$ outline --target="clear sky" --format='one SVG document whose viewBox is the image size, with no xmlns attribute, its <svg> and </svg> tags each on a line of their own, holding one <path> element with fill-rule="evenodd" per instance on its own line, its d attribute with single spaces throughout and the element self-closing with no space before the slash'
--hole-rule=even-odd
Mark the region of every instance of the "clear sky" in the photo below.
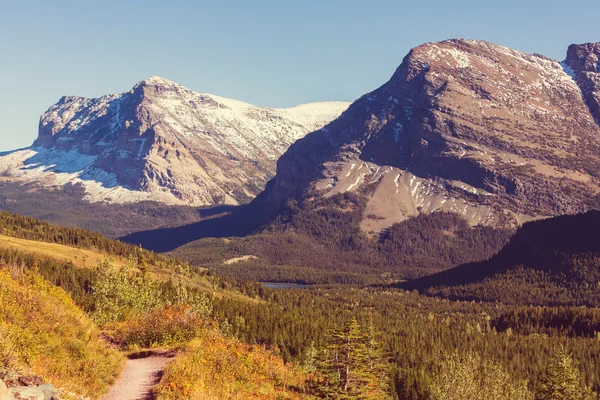
<svg viewBox="0 0 600 400">
<path fill-rule="evenodd" d="M 569 43 L 600 41 L 600 0 L 501 0 L 428 0 L 405 1 L 397 0 L 237 0 L 169 0 L 112 0 L 94 1 L 0 0 L 0 151 L 27 146 L 36 138 L 39 115 L 64 95 L 96 96 L 127 91 L 137 82 L 155 74 L 170 79 L 201 93 L 211 93 L 269 107 L 286 107 L 308 102 L 334 100 L 350 101 L 386 82 L 411 48 L 426 42 L 458 37 L 488 40 L 530 53 L 537 52 L 562 61 Z"/>
</svg>

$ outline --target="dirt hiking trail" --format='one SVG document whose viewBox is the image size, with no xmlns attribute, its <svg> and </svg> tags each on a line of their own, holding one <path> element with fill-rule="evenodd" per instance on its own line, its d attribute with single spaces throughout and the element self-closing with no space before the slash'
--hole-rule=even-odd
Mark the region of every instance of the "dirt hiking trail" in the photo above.
<svg viewBox="0 0 600 400">
<path fill-rule="evenodd" d="M 153 399 L 152 389 L 160 380 L 165 367 L 174 357 L 174 353 L 166 351 L 152 351 L 130 356 L 119 378 L 109 391 L 103 398 L 103 400 L 149 400 Z"/>
</svg>

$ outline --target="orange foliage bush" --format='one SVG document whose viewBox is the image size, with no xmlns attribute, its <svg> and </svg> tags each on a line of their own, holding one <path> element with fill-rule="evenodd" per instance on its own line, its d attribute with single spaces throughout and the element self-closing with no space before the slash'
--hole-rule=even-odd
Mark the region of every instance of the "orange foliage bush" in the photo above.
<svg viewBox="0 0 600 400">
<path fill-rule="evenodd" d="M 135 316 L 128 320 L 121 322 L 108 325 L 108 327 L 116 341 L 120 343 L 123 348 L 134 348 L 138 347 L 147 348 L 162 346 L 168 346 L 185 342 L 197 336 L 206 327 L 206 322 L 188 305 L 182 305 L 180 306 L 169 306 L 154 310 L 146 314 Z"/>
</svg>

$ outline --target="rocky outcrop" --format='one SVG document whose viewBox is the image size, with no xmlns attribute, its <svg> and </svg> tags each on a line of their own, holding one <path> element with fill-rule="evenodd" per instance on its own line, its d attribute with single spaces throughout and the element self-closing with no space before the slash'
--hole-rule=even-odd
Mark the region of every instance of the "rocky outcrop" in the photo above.
<svg viewBox="0 0 600 400">
<path fill-rule="evenodd" d="M 60 393 L 53 385 L 49 384 L 44 384 L 37 387 L 37 389 L 41 391 L 44 395 L 44 400 L 60 400 Z"/>
<path fill-rule="evenodd" d="M 373 233 L 411 216 L 443 210 L 463 215 L 470 223 L 497 226 L 516 225 L 528 220 L 559 214 L 580 212 L 598 205 L 596 197 L 600 190 L 600 128 L 594 119 L 596 91 L 591 95 L 583 80 L 568 75 L 569 67 L 593 82 L 597 44 L 571 48 L 567 63 L 561 64 L 544 56 L 527 54 L 487 42 L 470 40 L 450 40 L 425 44 L 410 51 L 388 83 L 354 102 L 343 115 L 321 130 L 308 135 L 291 146 L 278 162 L 277 173 L 260 199 L 271 207 L 281 205 L 291 198 L 303 200 L 316 196 L 328 196 L 349 191 L 362 193 L 368 200 L 362 224 L 363 230 Z M 570 54 L 588 54 L 577 58 Z"/>
<path fill-rule="evenodd" d="M 576 80 L 581 89 L 584 98 L 589 108 L 597 123 L 600 125 L 600 43 L 587 43 L 578 45 L 575 44 L 570 46 L 567 53 L 567 57 L 563 64 L 564 64 L 570 73 Z"/>
<path fill-rule="evenodd" d="M 60 393 L 50 384 L 43 384 L 42 378 L 35 376 L 22 376 L 24 377 L 19 377 L 17 382 L 9 387 L 0 379 L 0 400 L 60 400 Z"/>
<path fill-rule="evenodd" d="M 46 400 L 44 393 L 40 390 L 36 388 L 32 387 L 15 387 L 10 389 L 13 395 L 16 400 Z"/>
<path fill-rule="evenodd" d="M 41 116 L 38 138 L 31 148 L 0 157 L 0 173 L 20 182 L 33 182 L 46 186 L 60 186 L 66 183 L 81 183 L 86 189 L 88 200 L 127 203 L 143 200 L 153 200 L 165 203 L 199 206 L 246 203 L 256 196 L 275 172 L 275 162 L 291 143 L 336 118 L 347 108 L 348 103 L 315 103 L 287 109 L 260 108 L 241 102 L 212 95 L 199 94 L 168 80 L 158 77 L 152 77 L 137 84 L 129 92 L 92 99 L 70 96 L 62 98 Z"/>
</svg>

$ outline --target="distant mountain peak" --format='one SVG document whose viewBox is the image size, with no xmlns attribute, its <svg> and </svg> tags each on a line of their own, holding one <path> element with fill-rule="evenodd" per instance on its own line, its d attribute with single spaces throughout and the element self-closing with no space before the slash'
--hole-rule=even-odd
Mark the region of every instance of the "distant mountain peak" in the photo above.
<svg viewBox="0 0 600 400">
<path fill-rule="evenodd" d="M 600 84 L 595 71 L 596 46 L 571 47 L 566 61 L 562 64 L 545 56 L 528 54 L 489 42 L 465 39 L 451 39 L 440 42 L 427 43 L 412 49 L 387 83 L 357 100 L 341 117 L 322 130 L 312 133 L 295 143 L 279 160 L 277 175 L 260 199 L 267 199 L 269 204 L 284 204 L 291 198 L 300 200 L 349 192 L 360 193 L 366 200 L 362 229 L 372 234 L 415 215 L 443 211 L 460 214 L 473 225 L 512 226 L 533 219 L 566 213 L 580 212 L 600 205 L 596 194 L 600 192 Z"/>
<path fill-rule="evenodd" d="M 67 183 L 81 183 L 86 189 L 88 200 L 123 203 L 150 200 L 166 203 L 199 206 L 246 203 L 257 195 L 274 174 L 276 161 L 289 145 L 314 129 L 319 129 L 337 117 L 347 108 L 348 103 L 320 103 L 301 110 L 260 108 L 245 103 L 212 95 L 200 94 L 165 78 L 153 76 L 138 83 L 128 92 L 91 99 L 74 96 L 64 96 L 40 117 L 38 138 L 30 149 L 0 157 L 0 173 L 20 182 L 36 183 L 45 186 L 61 186 Z"/>
<path fill-rule="evenodd" d="M 600 42 L 596 43 L 574 44 L 569 46 L 566 59 L 562 64 L 567 67 L 571 75 L 575 80 L 581 89 L 582 95 L 589 109 L 597 124 L 600 126 Z"/>
<path fill-rule="evenodd" d="M 175 82 L 159 76 L 154 75 L 142 81 L 144 83 L 148 84 L 169 85 L 173 85 L 180 86 L 179 84 L 175 83 Z"/>
</svg>

